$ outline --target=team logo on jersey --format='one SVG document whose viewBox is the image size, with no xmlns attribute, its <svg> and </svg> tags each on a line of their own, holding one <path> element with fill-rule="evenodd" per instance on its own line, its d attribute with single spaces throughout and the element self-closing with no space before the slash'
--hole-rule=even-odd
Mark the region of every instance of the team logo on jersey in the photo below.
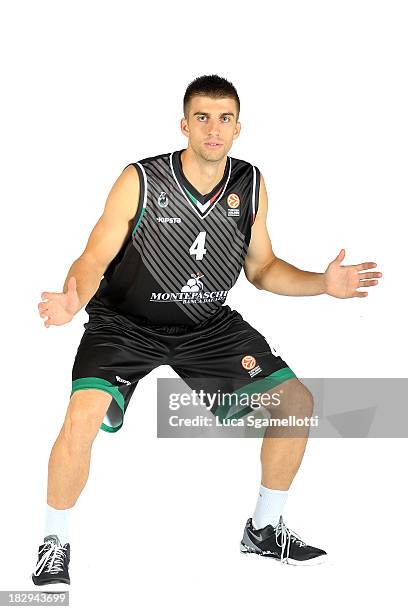
<svg viewBox="0 0 408 612">
<path fill-rule="evenodd" d="M 240 215 L 240 198 L 238 194 L 234 193 L 230 193 L 227 198 L 227 216 L 230 217 L 239 217 Z"/>
<path fill-rule="evenodd" d="M 167 206 L 169 202 L 168 201 L 168 197 L 166 193 L 167 192 L 162 191 L 159 196 L 158 199 L 158 205 L 163 208 Z"/>
<path fill-rule="evenodd" d="M 181 292 L 189 292 L 196 293 L 203 290 L 204 286 L 202 282 L 199 279 L 204 275 L 200 274 L 202 275 L 196 274 L 192 274 L 190 279 L 187 282 L 181 289 Z"/>
<path fill-rule="evenodd" d="M 251 355 L 246 355 L 241 359 L 241 364 L 245 370 L 247 370 L 250 376 L 253 377 L 263 370 L 262 369 L 257 363 L 256 358 Z"/>
<path fill-rule="evenodd" d="M 157 302 L 170 302 L 179 301 L 185 304 L 188 303 L 200 303 L 217 301 L 224 302 L 228 294 L 228 290 L 205 291 L 203 282 L 200 279 L 205 275 L 197 273 L 193 273 L 183 286 L 180 291 L 172 293 L 166 292 L 152 292 L 150 301 Z"/>
</svg>

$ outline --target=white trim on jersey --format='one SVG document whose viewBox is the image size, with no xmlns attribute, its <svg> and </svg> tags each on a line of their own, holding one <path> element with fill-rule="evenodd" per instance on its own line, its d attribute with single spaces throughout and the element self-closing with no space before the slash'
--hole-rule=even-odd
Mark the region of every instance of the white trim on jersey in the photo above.
<svg viewBox="0 0 408 612">
<path fill-rule="evenodd" d="M 229 169 L 228 176 L 225 183 L 224 187 L 221 193 L 218 198 L 214 201 L 212 205 L 210 201 L 203 204 L 197 201 L 196 204 L 193 203 L 182 188 L 175 174 L 173 164 L 173 153 L 171 153 L 169 160 L 172 173 L 175 181 L 181 192 L 187 201 L 194 210 L 199 217 L 201 219 L 205 218 L 211 211 L 224 194 L 230 179 L 232 166 L 230 157 L 227 157 L 229 164 Z M 200 212 L 206 214 L 198 214 L 197 207 Z M 211 206 L 210 208 L 207 207 Z"/>
<path fill-rule="evenodd" d="M 143 204 L 142 208 L 144 209 L 146 208 L 147 198 L 147 184 L 148 186 L 147 177 L 145 171 L 143 167 L 139 162 L 134 162 L 138 165 L 142 172 L 144 180 L 144 193 Z"/>
<path fill-rule="evenodd" d="M 255 217 L 255 198 L 256 178 L 256 171 L 254 166 L 252 166 L 253 168 L 253 180 L 252 199 L 252 222 L 254 221 Z"/>
</svg>

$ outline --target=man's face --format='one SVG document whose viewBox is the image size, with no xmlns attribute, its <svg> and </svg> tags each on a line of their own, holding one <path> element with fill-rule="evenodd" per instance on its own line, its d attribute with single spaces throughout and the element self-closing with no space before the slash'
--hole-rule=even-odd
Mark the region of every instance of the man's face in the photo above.
<svg viewBox="0 0 408 612">
<path fill-rule="evenodd" d="M 237 106 L 234 98 L 213 98 L 205 96 L 194 96 L 190 101 L 187 118 L 181 120 L 181 132 L 188 137 L 190 146 L 198 156 L 208 161 L 219 161 L 227 154 L 231 147 L 233 142 L 238 136 L 240 132 L 241 125 L 237 120 Z"/>
</svg>

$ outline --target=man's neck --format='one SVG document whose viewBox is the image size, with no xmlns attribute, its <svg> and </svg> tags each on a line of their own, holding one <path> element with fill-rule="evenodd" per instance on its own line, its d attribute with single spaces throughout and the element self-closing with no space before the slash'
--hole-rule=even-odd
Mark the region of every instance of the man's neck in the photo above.
<svg viewBox="0 0 408 612">
<path fill-rule="evenodd" d="M 218 161 L 209 161 L 198 157 L 192 149 L 189 147 L 182 152 L 180 157 L 183 173 L 190 183 L 203 195 L 210 193 L 215 186 L 220 182 L 224 174 L 227 161 L 227 155 Z"/>
</svg>

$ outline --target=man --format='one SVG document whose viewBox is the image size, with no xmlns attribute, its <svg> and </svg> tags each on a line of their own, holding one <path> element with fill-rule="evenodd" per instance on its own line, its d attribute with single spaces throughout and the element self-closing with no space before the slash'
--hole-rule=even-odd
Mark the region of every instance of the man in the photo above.
<svg viewBox="0 0 408 612">
<path fill-rule="evenodd" d="M 357 288 L 375 285 L 382 273 L 365 271 L 377 266 L 372 262 L 343 267 L 344 249 L 323 273 L 304 272 L 275 256 L 267 230 L 267 196 L 264 181 L 257 167 L 227 155 L 240 130 L 240 101 L 234 85 L 217 75 L 197 77 L 185 91 L 181 131 L 188 139 L 187 149 L 144 159 L 126 166 L 110 192 L 102 215 L 92 231 L 83 254 L 71 265 L 62 293 L 43 293 L 38 308 L 46 326 L 67 324 L 83 306 L 89 315 L 72 370 L 72 391 L 64 423 L 50 454 L 44 542 L 39 548 L 37 568 L 31 577 L 37 586 L 57 582 L 69 583 L 69 516 L 88 478 L 91 448 L 99 429 L 114 433 L 121 428 L 127 406 L 139 380 L 157 366 L 169 363 L 184 381 L 205 376 L 231 388 L 231 379 L 245 378 L 250 388 L 273 390 L 278 384 L 281 392 L 280 412 L 311 416 L 312 396 L 281 357 L 273 353 L 264 337 L 229 306 L 223 304 L 243 265 L 247 279 L 259 289 L 290 296 L 327 294 L 338 298 L 367 297 Z M 279 436 L 267 430 L 261 449 L 262 478 L 254 515 L 246 523 L 240 551 L 274 557 L 292 564 L 309 564 L 323 561 L 326 551 L 308 545 L 284 524 L 282 514 L 288 490 L 302 460 L 308 435 Z"/>
</svg>

